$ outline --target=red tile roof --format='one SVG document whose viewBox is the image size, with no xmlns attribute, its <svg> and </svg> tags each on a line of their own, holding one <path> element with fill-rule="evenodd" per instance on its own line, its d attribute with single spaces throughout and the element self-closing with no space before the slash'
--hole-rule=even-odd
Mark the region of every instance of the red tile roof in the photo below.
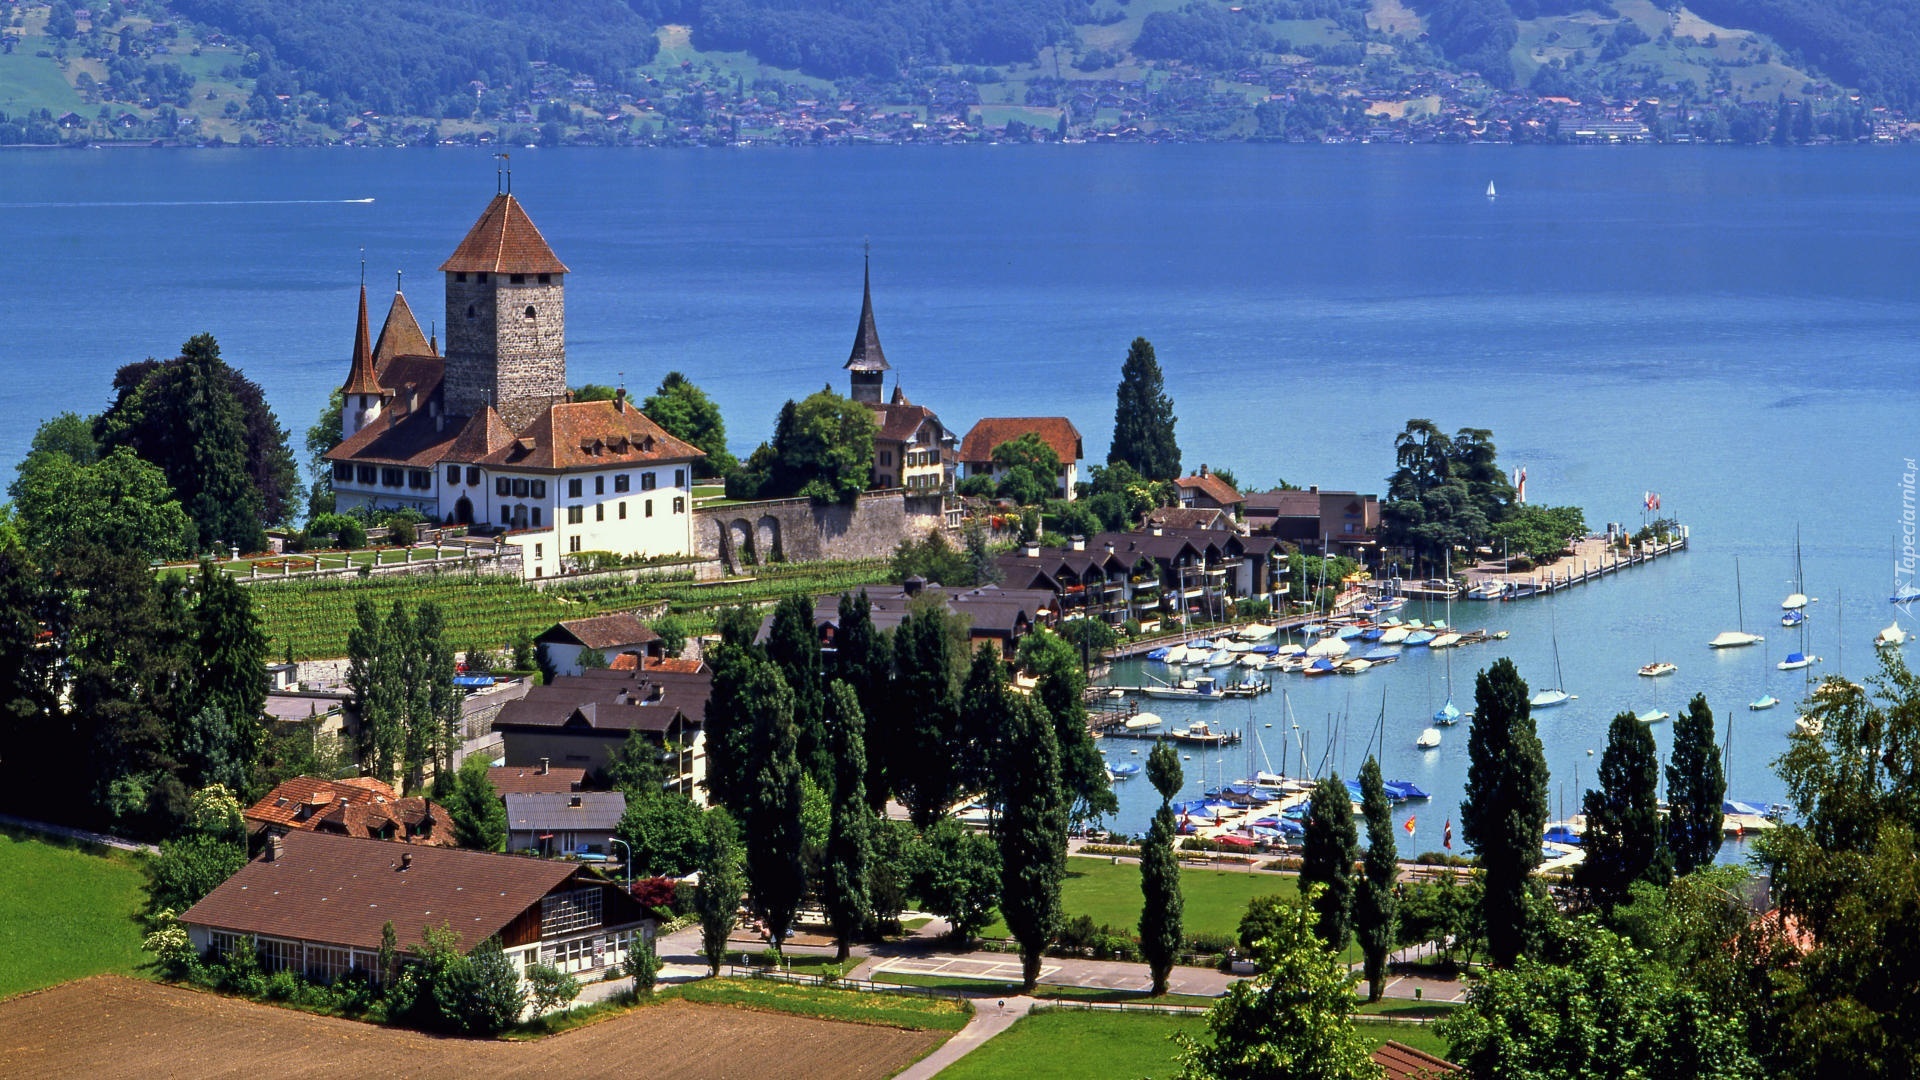
<svg viewBox="0 0 1920 1080">
<path fill-rule="evenodd" d="M 255 826 L 289 830 L 326 832 L 358 838 L 381 838 L 383 834 L 415 844 L 452 845 L 452 823 L 446 812 L 422 797 L 400 797 L 389 785 L 372 778 L 332 781 L 311 777 L 297 777 L 281 783 L 245 812 L 246 821 Z"/>
<path fill-rule="evenodd" d="M 364 284 L 360 287 L 358 318 L 349 377 L 341 392 L 347 394 L 378 394 L 382 392 L 378 382 L 370 344 L 366 292 Z"/>
<path fill-rule="evenodd" d="M 1217 508 L 1182 507 L 1161 507 L 1152 511 L 1147 518 L 1148 525 L 1177 530 L 1212 531 L 1227 529 L 1225 511 Z"/>
<path fill-rule="evenodd" d="M 705 456 L 701 450 L 671 435 L 641 413 L 630 401 L 559 402 L 547 408 L 511 443 L 479 460 L 479 464 L 542 471 L 644 465 L 693 460 Z"/>
<path fill-rule="evenodd" d="M 569 270 L 556 256 L 520 204 L 509 194 L 499 194 L 493 199 L 455 251 L 439 268 L 443 272 L 542 273 L 565 273 Z"/>
<path fill-rule="evenodd" d="M 1183 490 L 1197 491 L 1221 506 L 1227 506 L 1244 501 L 1239 492 L 1216 475 L 1209 472 L 1177 478 L 1176 483 Z"/>
<path fill-rule="evenodd" d="M 896 391 L 895 402 L 883 405 L 869 404 L 875 413 L 878 426 L 875 438 L 881 441 L 910 442 L 923 425 L 930 421 L 938 425 L 938 418 L 929 408 L 908 403 L 903 394 Z"/>
<path fill-rule="evenodd" d="M 576 864 L 446 848 L 418 848 L 316 833 L 288 833 L 277 858 L 256 857 L 180 917 L 183 923 L 234 932 L 372 949 L 380 947 L 382 925 L 391 920 L 402 948 L 418 948 L 423 927 L 446 925 L 458 934 L 463 951 L 498 933 L 581 870 Z"/>
<path fill-rule="evenodd" d="M 437 355 L 419 325 L 402 293 L 396 290 L 382 329 L 373 347 L 373 358 L 376 366 L 384 366 L 388 361 L 401 356 L 430 356 Z"/>
<path fill-rule="evenodd" d="M 969 463 L 988 463 L 995 447 L 1029 433 L 1038 434 L 1064 464 L 1071 464 L 1084 456 L 1081 435 L 1068 419 L 1063 417 L 1023 417 L 1019 418 L 983 418 L 968 432 L 961 444 L 960 460 Z"/>
<path fill-rule="evenodd" d="M 562 621 L 537 638 L 541 641 L 565 641 L 569 639 L 585 648 L 599 650 L 631 645 L 642 645 L 659 640 L 659 635 L 649 629 L 630 613 L 617 613 L 590 618 Z"/>
<path fill-rule="evenodd" d="M 580 768 L 549 767 L 543 774 L 538 767 L 495 766 L 488 769 L 488 776 L 497 794 L 570 793 L 579 791 L 584 782 L 586 769 Z"/>
<path fill-rule="evenodd" d="M 447 451 L 447 456 L 453 460 L 467 462 L 476 461 L 503 450 L 515 441 L 516 435 L 497 411 L 489 405 L 467 421 Z"/>
<path fill-rule="evenodd" d="M 1465 1072 L 1460 1066 L 1426 1052 L 1399 1042 L 1390 1040 L 1381 1045 L 1371 1056 L 1372 1060 L 1382 1068 L 1386 1080 L 1437 1080 L 1441 1077 Z"/>
</svg>

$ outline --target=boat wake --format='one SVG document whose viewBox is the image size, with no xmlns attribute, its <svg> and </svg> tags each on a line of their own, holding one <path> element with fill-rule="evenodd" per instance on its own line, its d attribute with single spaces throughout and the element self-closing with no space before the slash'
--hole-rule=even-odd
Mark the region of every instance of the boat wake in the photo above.
<svg viewBox="0 0 1920 1080">
<path fill-rule="evenodd" d="M 375 203 L 374 197 L 345 199 L 218 200 L 144 201 L 61 201 L 0 203 L 0 209 L 105 208 L 205 207 L 278 206 L 287 205 L 361 205 Z"/>
</svg>

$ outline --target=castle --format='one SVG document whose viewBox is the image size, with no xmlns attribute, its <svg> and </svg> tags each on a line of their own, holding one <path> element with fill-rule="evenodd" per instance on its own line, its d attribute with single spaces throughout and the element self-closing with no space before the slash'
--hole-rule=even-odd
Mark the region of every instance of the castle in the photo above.
<svg viewBox="0 0 1920 1080">
<path fill-rule="evenodd" d="M 622 391 L 613 401 L 571 401 L 566 380 L 564 281 L 568 271 L 511 193 L 496 195 L 439 271 L 444 275 L 446 352 L 424 334 L 398 288 L 380 333 L 372 338 L 363 283 L 350 371 L 343 387 L 343 441 L 327 453 L 338 508 L 415 509 L 434 521 L 500 529 L 503 542 L 519 549 L 524 577 L 547 577 L 561 572 L 566 556 L 588 550 L 642 555 L 687 554 L 693 551 L 692 469 L 702 452 L 648 420 Z"/>
</svg>

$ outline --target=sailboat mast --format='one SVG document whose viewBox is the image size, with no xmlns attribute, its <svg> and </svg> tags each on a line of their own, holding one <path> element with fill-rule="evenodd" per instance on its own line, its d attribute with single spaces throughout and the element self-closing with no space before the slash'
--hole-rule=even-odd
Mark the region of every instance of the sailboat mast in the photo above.
<svg viewBox="0 0 1920 1080">
<path fill-rule="evenodd" d="M 1737 622 L 1739 631 L 1744 635 L 1744 614 L 1739 557 L 1736 555 L 1736 588 Z"/>
</svg>

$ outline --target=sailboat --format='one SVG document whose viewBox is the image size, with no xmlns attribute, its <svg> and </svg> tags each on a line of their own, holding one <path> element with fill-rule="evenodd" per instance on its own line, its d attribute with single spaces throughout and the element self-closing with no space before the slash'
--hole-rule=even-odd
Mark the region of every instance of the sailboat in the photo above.
<svg viewBox="0 0 1920 1080">
<path fill-rule="evenodd" d="M 1735 631 L 1726 631 L 1719 634 L 1708 643 L 1710 648 L 1716 649 L 1748 646 L 1764 640 L 1762 636 L 1744 631 L 1744 611 L 1740 580 L 1739 560 L 1736 555 L 1736 593 L 1737 613 L 1739 629 Z"/>
<path fill-rule="evenodd" d="M 1552 625 L 1552 638 L 1556 675 L 1555 687 L 1541 691 L 1529 698 L 1529 705 L 1533 708 L 1546 708 L 1562 705 L 1575 697 L 1564 690 L 1564 679 L 1561 669 L 1561 664 L 1557 641 L 1557 618 Z"/>
<path fill-rule="evenodd" d="M 1795 554 L 1795 576 L 1793 590 L 1781 603 L 1781 608 L 1787 612 L 1797 612 L 1806 607 L 1810 601 L 1804 592 L 1804 583 L 1802 553 L 1799 529 L 1796 525 Z"/>
<path fill-rule="evenodd" d="M 1883 649 L 1896 648 L 1906 643 L 1913 636 L 1901 628 L 1896 621 L 1878 633 L 1874 641 L 1875 647 Z"/>
<path fill-rule="evenodd" d="M 1762 659 L 1763 684 L 1763 692 L 1761 696 L 1750 702 L 1748 708 L 1752 711 L 1761 711 L 1773 708 L 1779 704 L 1779 699 L 1771 695 L 1768 687 L 1770 667 Z"/>
<path fill-rule="evenodd" d="M 1809 667 L 1820 659 L 1807 653 L 1806 621 L 1802 618 L 1797 625 L 1799 633 L 1799 649 L 1789 653 L 1787 657 L 1776 666 L 1780 670 L 1797 670 Z M 1807 600 L 1803 592 L 1803 573 L 1799 537 L 1796 529 L 1795 561 L 1796 573 L 1794 586 L 1796 591 L 1783 602 L 1783 607 L 1790 608 L 1789 614 L 1798 614 L 1797 608 L 1804 606 Z"/>
<path fill-rule="evenodd" d="M 1436 728 L 1430 727 L 1423 730 L 1416 740 L 1416 747 L 1423 750 L 1435 749 L 1440 745 L 1442 737 L 1440 731 Z"/>
<path fill-rule="evenodd" d="M 1486 188 L 1485 197 L 1489 200 L 1494 200 L 1497 196 L 1494 182 L 1490 180 Z"/>
</svg>

